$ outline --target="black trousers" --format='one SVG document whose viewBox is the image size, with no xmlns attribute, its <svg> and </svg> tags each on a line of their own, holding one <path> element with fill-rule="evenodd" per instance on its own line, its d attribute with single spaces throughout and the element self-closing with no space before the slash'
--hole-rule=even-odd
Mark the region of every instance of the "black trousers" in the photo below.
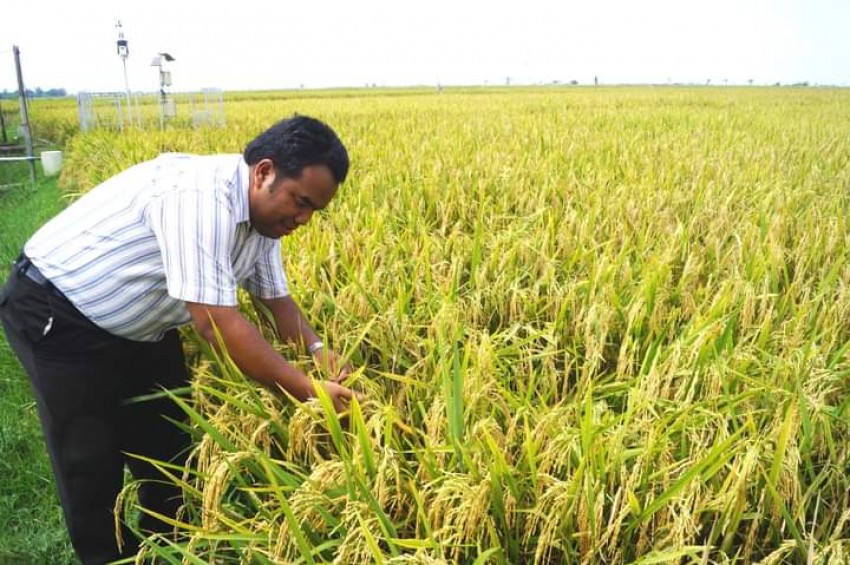
<svg viewBox="0 0 850 565">
<path fill-rule="evenodd" d="M 75 551 L 85 565 L 104 563 L 136 553 L 138 540 L 122 521 L 123 550 L 118 549 L 113 511 L 116 497 L 123 485 L 124 468 L 126 464 L 135 478 L 143 481 L 138 494 L 142 507 L 173 517 L 182 502 L 179 489 L 171 484 L 154 465 L 130 456 L 134 454 L 183 465 L 190 443 L 189 435 L 171 421 L 185 421 L 185 413 L 168 398 L 133 402 L 134 397 L 186 386 L 189 378 L 178 333 L 172 329 L 161 342 L 136 342 L 112 335 L 85 318 L 58 290 L 27 269 L 35 269 L 23 256 L 14 266 L 5 287 L 0 293 L 0 316 L 8 341 L 30 378 L 67 525 Z M 139 528 L 146 532 L 168 532 L 171 526 L 143 512 Z"/>
</svg>

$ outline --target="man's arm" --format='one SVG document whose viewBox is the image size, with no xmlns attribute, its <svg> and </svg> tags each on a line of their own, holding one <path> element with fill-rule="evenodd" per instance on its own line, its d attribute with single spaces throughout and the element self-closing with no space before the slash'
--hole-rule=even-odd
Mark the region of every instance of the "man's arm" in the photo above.
<svg viewBox="0 0 850 565">
<path fill-rule="evenodd" d="M 272 314 L 279 337 L 305 350 L 312 344 L 319 342 L 320 338 L 304 316 L 300 308 L 291 296 L 286 296 L 281 298 L 267 299 L 258 299 Z M 342 365 L 338 356 L 331 350 L 324 347 L 313 352 L 314 360 L 321 366 L 328 370 L 335 382 L 339 382 L 346 378 L 351 371 L 351 367 L 347 365 Z"/>
<path fill-rule="evenodd" d="M 281 298 L 267 299 L 258 299 L 272 314 L 277 332 L 281 340 L 292 343 L 304 350 L 311 344 L 321 340 L 306 319 L 298 305 L 290 295 Z"/>
<path fill-rule="evenodd" d="M 280 356 L 262 336 L 257 328 L 241 315 L 237 307 L 226 307 L 192 303 L 186 303 L 194 324 L 201 335 L 214 346 L 219 347 L 215 336 L 214 325 L 218 330 L 230 356 L 241 370 L 247 375 L 258 382 L 271 388 L 282 387 L 300 401 L 316 396 L 313 384 L 307 376 Z M 334 383 L 325 382 L 324 385 L 338 410 L 342 407 L 341 400 L 351 400 L 351 391 Z"/>
</svg>

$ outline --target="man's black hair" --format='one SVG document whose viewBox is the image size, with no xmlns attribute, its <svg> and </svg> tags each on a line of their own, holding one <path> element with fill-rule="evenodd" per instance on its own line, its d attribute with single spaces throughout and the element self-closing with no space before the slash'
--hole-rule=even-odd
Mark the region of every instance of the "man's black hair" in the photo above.
<svg viewBox="0 0 850 565">
<path fill-rule="evenodd" d="M 337 183 L 342 183 L 346 178 L 349 167 L 349 159 L 347 151 L 335 132 L 326 124 L 316 119 L 306 116 L 296 115 L 277 123 L 259 135 L 246 146 L 243 156 L 246 163 L 250 166 L 266 158 L 271 159 L 280 178 L 299 178 L 304 168 L 313 165 L 325 165 L 330 169 Z"/>
</svg>

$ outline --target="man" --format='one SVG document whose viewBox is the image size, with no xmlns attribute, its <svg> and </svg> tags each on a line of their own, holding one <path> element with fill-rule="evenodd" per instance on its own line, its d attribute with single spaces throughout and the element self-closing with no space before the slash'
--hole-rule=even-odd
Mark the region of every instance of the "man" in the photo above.
<svg viewBox="0 0 850 565">
<path fill-rule="evenodd" d="M 27 242 L 0 297 L 0 315 L 8 339 L 31 380 L 67 524 L 75 550 L 84 563 L 103 563 L 134 552 L 132 544 L 121 554 L 115 541 L 113 504 L 123 482 L 124 464 L 143 482 L 138 497 L 145 508 L 172 517 L 180 504 L 179 490 L 167 483 L 154 467 L 129 454 L 183 464 L 189 444 L 188 436 L 169 420 L 185 420 L 181 410 L 166 398 L 131 403 L 133 397 L 187 385 L 188 378 L 177 328 L 191 322 L 202 336 L 218 347 L 216 329 L 231 357 L 246 375 L 273 389 L 283 389 L 300 401 L 317 395 L 312 381 L 273 349 L 238 309 L 237 286 L 241 285 L 272 313 L 280 337 L 305 347 L 334 379 L 321 383 L 339 411 L 343 409 L 353 392 L 337 383 L 349 373 L 337 355 L 326 349 L 287 290 L 279 240 L 310 221 L 313 213 L 326 207 L 347 175 L 349 163 L 347 151 L 333 130 L 318 120 L 301 116 L 279 122 L 250 142 L 242 155 L 201 156 L 169 154 L 135 166 L 100 184 L 46 224 Z M 166 524 L 144 513 L 140 527 L 151 532 L 168 530 Z"/>
</svg>

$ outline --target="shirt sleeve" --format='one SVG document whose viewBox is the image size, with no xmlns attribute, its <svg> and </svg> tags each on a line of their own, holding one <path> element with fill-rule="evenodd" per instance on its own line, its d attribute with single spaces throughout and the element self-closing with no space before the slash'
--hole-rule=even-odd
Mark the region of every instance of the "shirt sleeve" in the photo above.
<svg viewBox="0 0 850 565">
<path fill-rule="evenodd" d="M 237 286 L 232 265 L 231 254 L 235 233 L 236 222 L 229 204 L 210 193 L 194 189 L 170 191 L 151 204 L 148 213 L 150 226 L 156 237 L 161 252 L 168 293 L 171 297 L 184 301 L 217 306 L 237 306 Z"/>
<path fill-rule="evenodd" d="M 258 298 L 264 299 L 281 298 L 289 295 L 288 284 L 282 262 L 282 258 L 280 240 L 273 240 L 268 245 L 265 251 L 257 262 L 254 272 L 245 281 L 243 286 L 250 294 Z"/>
</svg>

